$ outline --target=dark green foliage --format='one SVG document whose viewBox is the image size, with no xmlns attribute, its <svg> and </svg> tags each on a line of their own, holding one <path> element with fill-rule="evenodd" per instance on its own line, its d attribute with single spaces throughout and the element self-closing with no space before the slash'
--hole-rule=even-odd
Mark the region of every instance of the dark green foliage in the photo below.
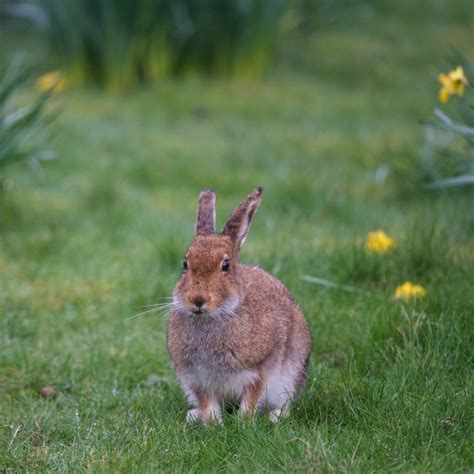
<svg viewBox="0 0 474 474">
<path fill-rule="evenodd" d="M 51 153 L 41 149 L 40 139 L 43 131 L 52 116 L 45 113 L 45 105 L 50 93 L 46 92 L 32 100 L 31 104 L 24 106 L 20 106 L 15 102 L 14 97 L 31 76 L 31 72 L 22 67 L 19 61 L 15 59 L 5 71 L 0 71 L 0 172 L 8 165 L 22 161 L 27 161 L 36 165 L 40 160 L 50 157 Z M 0 173 L 0 182 L 3 182 L 4 175 Z"/>
<path fill-rule="evenodd" d="M 51 44 L 65 68 L 72 83 L 91 81 L 112 90 L 121 90 L 146 80 L 197 72 L 220 76 L 259 76 L 270 59 L 275 49 L 280 20 L 284 10 L 285 0 L 254 0 L 250 1 L 230 0 L 121 0 L 113 2 L 108 0 L 36 0 L 48 18 L 46 32 Z"/>
</svg>

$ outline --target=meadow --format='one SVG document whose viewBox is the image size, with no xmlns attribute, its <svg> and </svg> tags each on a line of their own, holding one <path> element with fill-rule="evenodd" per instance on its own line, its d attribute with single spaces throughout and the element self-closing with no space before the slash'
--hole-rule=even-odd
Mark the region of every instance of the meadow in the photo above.
<svg viewBox="0 0 474 474">
<path fill-rule="evenodd" d="M 0 470 L 7 472 L 45 471 L 144 472 L 381 472 L 468 472 L 473 470 L 474 222 L 472 190 L 426 191 L 414 178 L 424 134 L 420 119 L 429 117 L 437 103 L 437 73 L 445 66 L 450 44 L 465 50 L 473 44 L 473 19 L 447 9 L 412 13 L 359 8 L 302 41 L 295 37 L 284 45 L 275 64 L 262 81 L 190 78 L 161 80 L 121 95 L 106 94 L 95 88 L 70 89 L 52 98 L 61 113 L 51 127 L 55 158 L 35 173 L 20 165 L 8 169 L 9 185 L 0 199 Z M 179 276 L 182 258 L 193 236 L 197 196 L 208 185 L 217 191 L 217 221 L 222 226 L 234 206 L 256 185 L 264 186 L 264 197 L 240 256 L 244 262 L 257 264 L 282 279 L 303 309 L 311 326 L 314 343 L 306 390 L 288 418 L 272 425 L 263 415 L 249 421 L 229 413 L 222 427 L 185 426 L 186 403 L 174 378 L 166 348 L 166 313 L 146 312 L 146 306 L 164 301 Z M 368 232 L 382 229 L 395 240 L 395 248 L 384 254 L 368 254 L 363 245 Z M 427 289 L 426 298 L 401 302 L 392 298 L 396 287 L 409 279 Z M 353 292 L 306 283 L 301 276 L 310 275 L 356 288 Z M 56 396 L 44 397 L 38 393 L 45 386 L 53 386 Z M 384 181 L 376 178 L 381 166 L 392 170 Z"/>
</svg>

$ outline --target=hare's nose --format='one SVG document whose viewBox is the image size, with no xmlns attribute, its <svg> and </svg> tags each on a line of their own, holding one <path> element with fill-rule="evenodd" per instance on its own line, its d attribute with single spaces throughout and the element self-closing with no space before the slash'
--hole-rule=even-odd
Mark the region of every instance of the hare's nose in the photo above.
<svg viewBox="0 0 474 474">
<path fill-rule="evenodd" d="M 198 308 L 196 309 L 201 309 L 205 302 L 204 298 L 200 297 L 196 297 L 192 299 L 192 303 Z"/>
</svg>

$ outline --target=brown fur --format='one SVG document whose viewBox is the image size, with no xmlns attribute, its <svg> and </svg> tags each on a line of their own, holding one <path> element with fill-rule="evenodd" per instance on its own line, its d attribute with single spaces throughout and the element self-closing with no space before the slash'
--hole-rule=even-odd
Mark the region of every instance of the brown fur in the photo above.
<svg viewBox="0 0 474 474">
<path fill-rule="evenodd" d="M 188 262 L 188 270 L 177 283 L 175 290 L 184 296 L 183 300 L 188 309 L 192 311 L 192 300 L 199 297 L 203 298 L 211 310 L 217 309 L 222 303 L 224 299 L 235 293 L 235 274 L 232 270 L 236 263 L 235 257 L 230 259 L 231 271 L 223 275 L 220 266 L 226 256 L 233 257 L 233 245 L 229 238 L 214 235 L 202 236 L 198 235 L 193 242 L 186 255 Z"/>
<path fill-rule="evenodd" d="M 243 390 L 242 398 L 240 407 L 242 414 L 252 416 L 256 410 L 258 401 L 260 398 L 265 387 L 265 376 L 264 372 L 260 369 L 258 377 L 254 382 L 246 385 Z"/>
<path fill-rule="evenodd" d="M 196 223 L 196 235 L 206 235 L 211 234 L 215 232 L 215 193 L 211 189 L 207 189 L 202 191 L 199 197 L 199 203 L 197 216 Z"/>
<path fill-rule="evenodd" d="M 198 229 L 208 229 L 215 211 L 208 203 L 215 202 L 215 198 L 200 199 L 196 229 L 197 235 L 186 253 L 188 269 L 184 271 L 173 292 L 175 303 L 168 325 L 168 348 L 177 374 L 191 404 L 198 407 L 199 418 L 206 423 L 213 417 L 217 418 L 216 405 L 228 401 L 238 401 L 245 412 L 252 413 L 259 404 L 266 403 L 270 409 L 275 408 L 280 412 L 303 387 L 306 379 L 305 369 L 311 348 L 311 338 L 308 326 L 301 310 L 280 281 L 260 268 L 238 263 L 238 251 L 246 237 L 252 217 L 260 202 L 262 190 L 258 187 L 233 213 L 221 235 L 199 233 Z M 265 395 L 279 384 L 280 369 L 282 384 L 286 379 L 291 380 L 291 396 L 277 393 L 270 396 Z M 221 270 L 224 259 L 229 260 L 229 271 Z M 195 305 L 196 301 L 202 304 L 202 311 Z M 214 411 L 210 414 L 208 407 L 210 402 Z"/>
</svg>

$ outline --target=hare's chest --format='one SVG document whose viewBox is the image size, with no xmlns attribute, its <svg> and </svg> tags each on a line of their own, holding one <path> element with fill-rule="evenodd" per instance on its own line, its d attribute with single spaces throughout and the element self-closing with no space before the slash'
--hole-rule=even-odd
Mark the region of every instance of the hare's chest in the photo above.
<svg viewBox="0 0 474 474">
<path fill-rule="evenodd" d="M 256 379 L 257 375 L 256 371 L 242 366 L 239 361 L 235 358 L 233 350 L 226 345 L 225 337 L 221 340 L 207 340 L 203 338 L 199 342 L 193 341 L 188 345 L 188 354 L 187 363 L 182 375 L 184 376 L 189 386 L 204 389 L 220 395 L 226 399 L 239 399 L 242 394 L 243 387 L 251 383 Z"/>
<path fill-rule="evenodd" d="M 232 354 L 233 352 L 232 347 L 228 340 L 225 328 L 215 325 L 201 323 L 200 324 L 190 325 L 185 327 L 180 331 L 176 331 L 180 340 L 179 348 L 180 356 L 188 370 L 200 372 L 227 373 L 234 370 L 237 361 Z"/>
<path fill-rule="evenodd" d="M 229 376 L 229 374 L 239 370 L 237 363 L 238 362 L 233 355 L 231 350 L 225 345 L 225 341 L 220 341 L 208 340 L 204 339 L 190 341 L 186 348 L 187 356 L 187 371 L 193 373 L 198 378 L 204 381 L 211 378 L 221 378 Z"/>
</svg>

